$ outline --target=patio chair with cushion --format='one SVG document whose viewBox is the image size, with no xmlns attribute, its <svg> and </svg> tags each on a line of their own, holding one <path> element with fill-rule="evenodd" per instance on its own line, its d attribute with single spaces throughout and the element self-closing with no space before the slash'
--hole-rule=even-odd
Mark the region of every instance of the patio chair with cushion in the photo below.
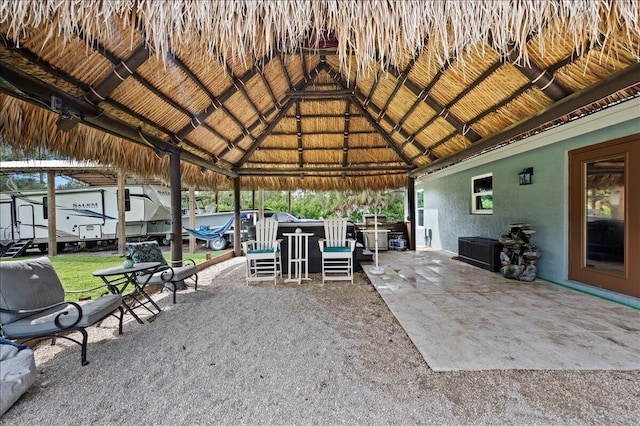
<svg viewBox="0 0 640 426">
<path fill-rule="evenodd" d="M 282 240 L 277 238 L 278 222 L 270 218 L 263 218 L 256 223 L 255 229 L 256 235 L 255 240 L 250 240 L 242 243 L 243 250 L 246 258 L 246 273 L 247 285 L 253 281 L 258 281 L 273 280 L 275 285 L 277 282 L 277 277 L 282 275 L 281 253 L 280 246 Z"/>
<path fill-rule="evenodd" d="M 322 257 L 322 284 L 327 280 L 345 280 L 353 282 L 353 257 L 356 244 L 356 240 L 347 238 L 347 230 L 348 218 L 332 218 L 324 220 L 324 226 L 325 238 L 318 241 Z"/>
<path fill-rule="evenodd" d="M 158 242 L 154 240 L 136 243 L 126 243 L 126 249 L 130 257 L 134 263 L 149 262 L 160 262 L 162 265 L 147 281 L 146 285 L 161 285 L 173 292 L 173 303 L 176 304 L 176 294 L 177 290 L 186 285 L 183 280 L 190 278 L 194 283 L 194 290 L 197 290 L 198 278 L 196 265 L 194 260 L 190 259 L 185 259 L 181 261 L 171 261 L 168 263 L 162 254 Z"/>
<path fill-rule="evenodd" d="M 81 365 L 88 365 L 86 357 L 88 335 L 85 328 L 101 322 L 109 316 L 114 316 L 119 319 L 119 334 L 122 334 L 122 320 L 123 316 L 122 295 L 118 294 L 105 295 L 94 299 L 75 302 L 65 301 L 65 291 L 51 262 L 46 256 L 34 259 L 0 262 L 0 333 L 5 339 L 27 341 L 44 337 L 59 337 L 75 342 L 81 346 Z M 68 336 L 73 330 L 81 333 L 82 337 L 80 341 Z M 86 292 L 96 290 L 107 286 L 103 285 L 81 291 Z"/>
</svg>

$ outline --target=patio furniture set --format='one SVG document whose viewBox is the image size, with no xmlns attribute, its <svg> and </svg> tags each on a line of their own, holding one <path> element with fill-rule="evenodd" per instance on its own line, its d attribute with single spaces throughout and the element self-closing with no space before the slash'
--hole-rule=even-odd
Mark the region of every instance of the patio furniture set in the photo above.
<svg viewBox="0 0 640 426">
<path fill-rule="evenodd" d="M 286 264 L 288 276 L 285 282 L 299 282 L 309 279 L 308 272 L 315 272 L 316 261 L 320 260 L 320 271 L 322 275 L 322 284 L 329 280 L 344 280 L 353 282 L 354 267 L 356 254 L 356 241 L 348 236 L 348 220 L 344 218 L 334 218 L 324 220 L 322 226 L 323 236 L 316 236 L 317 230 L 313 224 L 299 223 L 293 232 L 278 232 L 280 224 L 272 219 L 266 218 L 257 222 L 256 227 L 255 238 L 243 243 L 243 248 L 246 258 L 246 273 L 247 285 L 256 281 L 273 281 L 276 285 L 278 278 L 282 278 L 283 268 L 282 260 L 283 254 L 283 240 L 280 236 L 287 237 L 286 251 L 288 263 Z M 317 241 L 317 247 L 313 246 Z"/>
</svg>

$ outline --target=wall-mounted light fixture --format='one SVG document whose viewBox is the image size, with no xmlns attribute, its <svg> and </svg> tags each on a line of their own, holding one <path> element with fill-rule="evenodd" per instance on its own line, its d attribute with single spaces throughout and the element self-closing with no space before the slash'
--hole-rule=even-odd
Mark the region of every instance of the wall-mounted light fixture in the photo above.
<svg viewBox="0 0 640 426">
<path fill-rule="evenodd" d="M 532 184 L 532 177 L 534 173 L 534 171 L 533 167 L 529 167 L 522 170 L 523 171 L 519 173 L 519 184 L 522 185 L 527 185 Z"/>
</svg>

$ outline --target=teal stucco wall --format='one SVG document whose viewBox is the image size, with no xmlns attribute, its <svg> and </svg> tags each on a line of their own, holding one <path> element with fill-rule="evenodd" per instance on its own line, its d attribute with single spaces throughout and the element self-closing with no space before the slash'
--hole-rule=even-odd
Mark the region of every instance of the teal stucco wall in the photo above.
<svg viewBox="0 0 640 426">
<path fill-rule="evenodd" d="M 431 247 L 458 253 L 458 237 L 477 236 L 497 239 L 508 232 L 510 223 L 529 223 L 536 232 L 532 240 L 544 254 L 537 264 L 540 277 L 560 284 L 573 285 L 568 278 L 568 152 L 574 149 L 611 140 L 640 132 L 640 108 L 637 102 L 624 108 L 629 118 L 629 107 L 636 108 L 635 118 L 632 109 L 631 118 L 584 133 L 579 126 L 587 124 L 590 116 L 570 124 L 574 130 L 556 131 L 557 139 L 537 148 L 504 156 L 496 160 L 477 160 L 472 168 L 457 167 L 460 171 L 444 171 L 416 180 L 416 191 L 424 190 L 424 229 L 417 230 L 417 245 L 425 244 L 423 233 L 432 233 Z M 493 173 L 493 215 L 471 215 L 471 178 L 486 173 Z M 519 185 L 518 173 L 528 167 L 534 167 L 533 185 Z M 514 151 L 517 143 L 505 148 Z M 607 123 L 606 119 L 601 118 L 600 122 Z"/>
</svg>

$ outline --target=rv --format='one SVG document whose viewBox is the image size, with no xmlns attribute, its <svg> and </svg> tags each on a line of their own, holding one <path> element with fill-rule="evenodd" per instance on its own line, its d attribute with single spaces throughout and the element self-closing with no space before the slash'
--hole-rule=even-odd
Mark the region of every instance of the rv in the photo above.
<svg viewBox="0 0 640 426">
<path fill-rule="evenodd" d="M 119 238 L 117 201 L 118 191 L 116 185 L 115 186 L 89 187 L 56 191 L 56 234 L 60 250 L 67 243 L 76 243 L 83 242 L 89 248 L 95 247 L 100 241 L 114 242 Z M 46 251 L 48 243 L 48 193 L 42 189 L 18 192 L 0 192 L 0 244 L 7 245 L 18 241 L 31 240 L 42 252 Z M 159 185 L 126 185 L 125 190 L 125 203 L 126 237 L 130 239 L 155 239 L 166 244 L 166 234 L 170 228 L 170 189 Z"/>
</svg>

